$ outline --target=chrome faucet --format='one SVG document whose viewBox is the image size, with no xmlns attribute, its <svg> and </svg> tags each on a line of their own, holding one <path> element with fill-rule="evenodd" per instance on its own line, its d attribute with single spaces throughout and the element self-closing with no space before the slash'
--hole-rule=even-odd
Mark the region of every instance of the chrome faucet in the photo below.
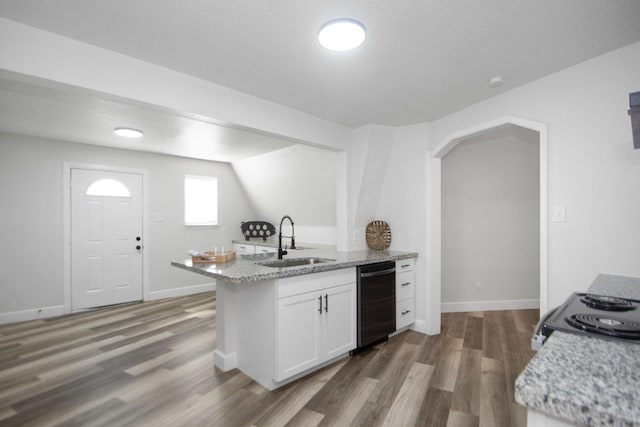
<svg viewBox="0 0 640 427">
<path fill-rule="evenodd" d="M 292 219 L 289 215 L 285 215 L 281 220 L 279 230 L 278 243 L 279 241 L 278 252 L 278 259 L 283 259 L 283 255 L 287 255 L 287 246 L 283 251 L 282 246 L 282 237 L 290 238 L 291 242 L 291 246 L 290 249 L 296 249 L 295 244 L 294 227 L 294 223 Z M 287 219 L 290 221 L 292 229 L 291 236 L 282 236 L 282 226 L 285 219 Z"/>
</svg>

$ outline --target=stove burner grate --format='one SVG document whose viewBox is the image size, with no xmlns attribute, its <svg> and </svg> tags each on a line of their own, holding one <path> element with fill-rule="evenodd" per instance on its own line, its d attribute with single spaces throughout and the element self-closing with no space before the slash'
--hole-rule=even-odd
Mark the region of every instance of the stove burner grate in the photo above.
<svg viewBox="0 0 640 427">
<path fill-rule="evenodd" d="M 632 310 L 635 308 L 633 303 L 624 299 L 615 297 L 591 294 L 585 294 L 580 300 L 590 308 L 609 311 L 627 311 Z"/>
<path fill-rule="evenodd" d="M 605 316 L 589 314 L 575 314 L 565 318 L 565 321 L 570 325 L 576 328 L 587 332 L 632 340 L 640 340 L 640 323 L 610 316 Z"/>
</svg>

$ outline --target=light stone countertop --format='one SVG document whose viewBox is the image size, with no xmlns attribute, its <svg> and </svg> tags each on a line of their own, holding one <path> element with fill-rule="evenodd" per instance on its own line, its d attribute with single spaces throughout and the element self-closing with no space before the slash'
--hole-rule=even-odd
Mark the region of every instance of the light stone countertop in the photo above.
<svg viewBox="0 0 640 427">
<path fill-rule="evenodd" d="M 596 294 L 612 296 L 640 300 L 640 278 L 629 277 L 616 275 L 603 274 L 599 274 L 589 288 L 589 292 Z"/>
<path fill-rule="evenodd" d="M 516 380 L 515 395 L 516 401 L 532 409 L 579 425 L 590 426 L 640 426 L 640 344 L 615 341 L 556 331 L 548 339 Z M 599 274 L 588 291 L 593 293 L 637 299 L 640 294 L 640 278 Z"/>
<path fill-rule="evenodd" d="M 418 256 L 418 252 L 410 252 L 386 250 L 369 250 L 349 252 L 338 252 L 332 246 L 310 245 L 315 247 L 314 249 L 298 250 L 290 250 L 288 255 L 283 257 L 287 259 L 313 257 L 327 258 L 332 261 L 316 264 L 281 268 L 267 267 L 256 263 L 278 259 L 276 253 L 242 255 L 238 254 L 235 260 L 224 263 L 193 264 L 191 260 L 175 261 L 171 262 L 172 266 L 234 284 L 253 283 L 260 281 L 315 273 L 364 265 L 373 263 L 414 258 Z M 250 244 L 263 245 L 264 243 L 256 241 Z"/>
</svg>

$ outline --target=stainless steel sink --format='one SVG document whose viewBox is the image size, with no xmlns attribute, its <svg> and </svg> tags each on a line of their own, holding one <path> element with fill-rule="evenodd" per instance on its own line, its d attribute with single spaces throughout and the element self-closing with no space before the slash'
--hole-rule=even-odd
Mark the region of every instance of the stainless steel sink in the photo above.
<svg viewBox="0 0 640 427">
<path fill-rule="evenodd" d="M 268 267 L 280 268 L 297 266 L 312 265 L 323 263 L 336 260 L 332 259 L 315 257 L 305 257 L 303 258 L 293 258 L 277 260 L 273 260 L 261 262 L 257 262 L 256 264 Z"/>
</svg>

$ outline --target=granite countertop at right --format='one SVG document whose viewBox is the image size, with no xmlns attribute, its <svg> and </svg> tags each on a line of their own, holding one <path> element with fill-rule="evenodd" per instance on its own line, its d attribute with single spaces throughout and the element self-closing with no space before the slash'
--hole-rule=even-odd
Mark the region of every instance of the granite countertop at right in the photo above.
<svg viewBox="0 0 640 427">
<path fill-rule="evenodd" d="M 547 340 L 516 380 L 515 389 L 516 401 L 536 411 L 580 425 L 591 426 L 640 426 L 640 344 L 614 341 L 556 331 Z M 640 300 L 640 278 L 599 274 L 587 292 Z"/>
</svg>

